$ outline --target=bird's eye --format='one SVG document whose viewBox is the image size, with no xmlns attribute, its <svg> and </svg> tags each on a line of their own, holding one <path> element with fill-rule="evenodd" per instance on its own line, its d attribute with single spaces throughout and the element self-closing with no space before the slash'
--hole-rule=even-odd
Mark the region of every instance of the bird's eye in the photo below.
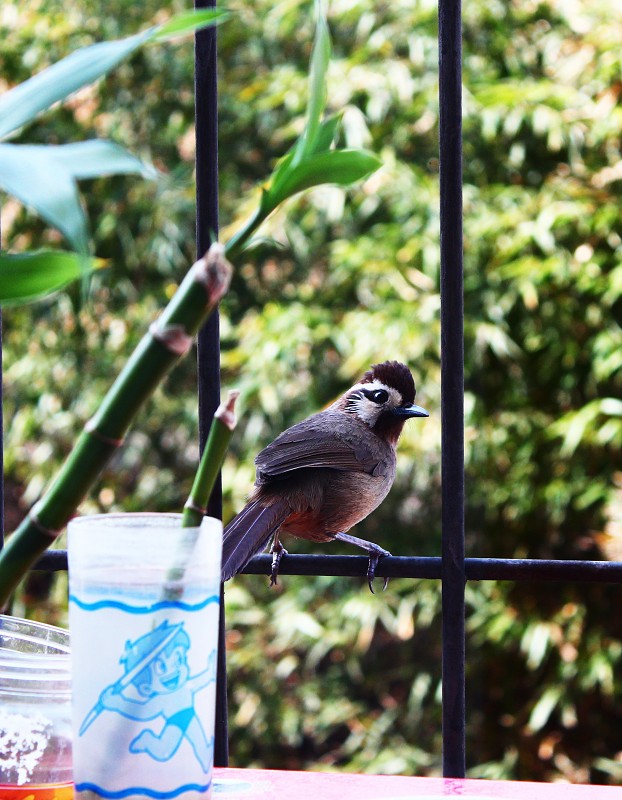
<svg viewBox="0 0 622 800">
<path fill-rule="evenodd" d="M 384 404 L 389 398 L 389 393 L 385 390 L 382 389 L 366 392 L 366 396 L 375 403 L 380 404 Z"/>
</svg>

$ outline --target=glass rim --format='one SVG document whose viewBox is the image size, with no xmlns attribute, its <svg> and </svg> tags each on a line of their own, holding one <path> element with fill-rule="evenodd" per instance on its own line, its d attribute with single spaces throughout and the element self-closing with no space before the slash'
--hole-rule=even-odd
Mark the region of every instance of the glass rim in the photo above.
<svg viewBox="0 0 622 800">
<path fill-rule="evenodd" d="M 70 634 L 68 630 L 45 623 L 4 614 L 0 614 L 0 641 L 4 638 L 36 645 L 41 644 L 56 652 L 38 653 L 30 653 L 26 651 L 20 651 L 0 644 L 0 658 L 10 654 L 12 658 L 27 659 L 30 655 L 42 659 L 69 656 L 71 652 L 70 643 Z"/>
<path fill-rule="evenodd" d="M 68 525 L 73 528 L 95 522 L 113 522 L 117 520 L 127 520 L 128 522 L 134 520 L 138 522 L 143 521 L 167 519 L 171 521 L 179 521 L 182 517 L 182 513 L 168 512 L 113 512 L 111 513 L 102 513 L 82 515 L 76 516 L 70 519 Z"/>
</svg>

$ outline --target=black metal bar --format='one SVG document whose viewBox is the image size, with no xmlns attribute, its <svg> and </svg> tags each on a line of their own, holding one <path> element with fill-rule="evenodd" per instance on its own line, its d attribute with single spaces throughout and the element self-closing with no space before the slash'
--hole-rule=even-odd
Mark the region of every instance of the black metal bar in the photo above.
<svg viewBox="0 0 622 800">
<path fill-rule="evenodd" d="M 465 558 L 465 576 L 468 581 L 499 580 L 521 582 L 565 582 L 622 583 L 622 562 L 565 560 L 470 558 Z M 280 575 L 366 577 L 368 559 L 364 556 L 323 555 L 286 555 L 281 562 Z M 375 574 L 379 578 L 441 579 L 442 574 L 442 559 L 438 557 L 392 557 L 381 559 Z M 65 550 L 51 551 L 44 554 L 35 565 L 35 569 L 58 571 L 67 569 L 67 558 Z M 271 555 L 265 554 L 254 557 L 243 570 L 244 574 L 264 575 L 269 576 L 271 571 Z"/>
<path fill-rule="evenodd" d="M 465 558 L 465 579 L 474 581 L 487 580 L 582 582 L 622 583 L 622 562 L 565 560 Z M 356 577 L 366 578 L 368 559 L 364 556 L 318 555 L 289 555 L 283 557 L 280 567 L 280 575 L 314 575 Z M 440 579 L 442 575 L 442 559 L 438 557 L 392 557 L 381 558 L 376 571 L 376 577 L 430 579 Z M 242 572 L 248 574 L 271 575 L 271 555 L 260 555 L 253 558 Z"/>
<path fill-rule="evenodd" d="M 206 252 L 218 233 L 218 118 L 216 30 L 212 28 L 198 32 L 195 39 L 195 117 L 196 139 L 196 226 L 197 251 L 200 257 Z M 213 314 L 198 335 L 198 392 L 200 439 L 201 451 L 205 444 L 213 416 L 220 400 L 220 343 L 218 314 Z M 214 762 L 217 766 L 228 766 L 228 738 L 224 595 L 221 587 L 216 704 Z M 222 519 L 222 501 L 221 484 L 219 480 L 208 504 L 208 514 Z M 215 0 L 196 0 L 195 8 L 215 7 Z"/>
<path fill-rule="evenodd" d="M 586 582 L 622 583 L 622 562 L 566 560 L 521 559 L 466 558 L 465 562 L 466 580 L 509 580 L 517 582 L 535 581 L 539 582 L 552 581 L 561 581 L 569 583 Z"/>
<path fill-rule="evenodd" d="M 462 194 L 462 159 L 461 56 L 462 44 L 460 0 L 439 0 L 439 120 L 440 130 L 439 153 L 440 170 L 441 280 L 442 488 L 442 576 L 443 644 L 442 648 L 443 750 L 443 776 L 462 778 L 465 774 L 465 622 L 464 509 L 464 340 Z"/>
<path fill-rule="evenodd" d="M 368 564 L 367 556 L 341 555 L 296 555 L 288 554 L 283 557 L 279 570 L 280 575 L 332 576 L 359 577 L 366 580 Z M 441 559 L 437 557 L 384 557 L 380 561 L 376 570 L 376 578 L 397 577 L 441 579 Z M 270 575 L 272 557 L 268 554 L 254 556 L 241 572 L 246 574 Z M 377 581 L 378 585 L 382 587 L 382 581 Z"/>
</svg>

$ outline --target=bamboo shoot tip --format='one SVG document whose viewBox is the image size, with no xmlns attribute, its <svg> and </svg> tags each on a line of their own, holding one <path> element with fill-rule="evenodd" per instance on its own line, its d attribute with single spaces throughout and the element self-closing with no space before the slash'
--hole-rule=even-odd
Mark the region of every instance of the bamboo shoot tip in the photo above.
<svg viewBox="0 0 622 800">
<path fill-rule="evenodd" d="M 230 390 L 226 401 L 220 405 L 215 413 L 215 418 L 219 419 L 231 432 L 236 428 L 237 421 L 235 413 L 235 405 L 240 393 L 236 388 L 235 390 Z"/>
</svg>

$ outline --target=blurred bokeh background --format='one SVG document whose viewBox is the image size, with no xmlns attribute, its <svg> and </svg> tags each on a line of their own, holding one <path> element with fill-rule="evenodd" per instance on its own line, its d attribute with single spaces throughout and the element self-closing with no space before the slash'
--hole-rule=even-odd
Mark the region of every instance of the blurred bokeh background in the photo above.
<svg viewBox="0 0 622 800">
<path fill-rule="evenodd" d="M 471 556 L 622 559 L 622 49 L 622 20 L 614 4 L 600 0 L 471 0 L 464 8 L 464 146 L 467 474 L 467 552 Z M 342 142 L 366 146 L 382 157 L 383 169 L 352 190 L 321 188 L 291 202 L 264 229 L 269 238 L 237 263 L 232 288 L 222 307 L 222 383 L 241 390 L 241 421 L 223 472 L 225 521 L 240 508 L 253 482 L 253 456 L 282 429 L 330 402 L 375 361 L 398 357 L 413 367 L 420 402 L 432 416 L 409 424 L 400 444 L 398 479 L 385 504 L 356 530 L 401 555 L 440 554 L 440 452 L 437 11 L 433 0 L 332 0 L 328 14 L 335 52 L 329 72 L 329 108 L 343 111 Z M 21 141 L 59 143 L 95 136 L 114 139 L 155 164 L 164 174 L 156 183 L 121 177 L 82 183 L 95 253 L 109 261 L 85 300 L 78 286 L 32 306 L 4 310 L 4 397 L 8 531 L 38 497 L 157 310 L 167 301 L 195 257 L 193 47 L 188 39 L 174 46 L 150 46 L 23 132 Z M 239 576 L 227 588 L 231 751 L 233 765 L 435 775 L 440 774 L 440 590 L 435 581 L 392 580 L 386 594 L 371 596 L 363 580 L 284 577 L 275 591 L 263 577 Z M 613 783 L 622 781 L 621 588 L 611 585 L 468 584 L 468 767 L 473 777 Z M 303 127 L 307 72 L 314 27 L 311 3 L 298 0 L 227 0 L 234 17 L 219 29 L 221 238 L 227 238 L 256 203 L 261 182 Z M 157 392 L 82 511 L 178 510 L 187 496 L 198 456 L 194 363 L 190 357 Z M 5 0 L 0 11 L 0 90 L 12 86 L 81 45 L 130 34 L 185 7 L 180 1 Z M 66 625 L 66 577 L 60 575 L 49 590 L 41 579 L 28 580 L 15 600 L 14 612 Z M 62 242 L 17 202 L 2 198 L 3 248 L 17 250 Z"/>
</svg>

